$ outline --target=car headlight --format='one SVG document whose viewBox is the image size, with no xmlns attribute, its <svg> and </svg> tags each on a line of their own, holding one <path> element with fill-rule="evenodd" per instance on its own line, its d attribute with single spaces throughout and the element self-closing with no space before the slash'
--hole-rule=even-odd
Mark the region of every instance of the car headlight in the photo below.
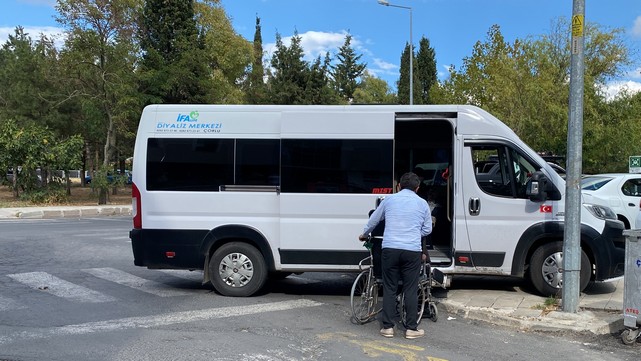
<svg viewBox="0 0 641 361">
<path fill-rule="evenodd" d="M 616 220 L 617 218 L 616 214 L 614 212 L 611 208 L 604 206 L 595 204 L 585 203 L 582 205 L 592 214 L 596 217 L 600 219 L 611 219 Z"/>
</svg>

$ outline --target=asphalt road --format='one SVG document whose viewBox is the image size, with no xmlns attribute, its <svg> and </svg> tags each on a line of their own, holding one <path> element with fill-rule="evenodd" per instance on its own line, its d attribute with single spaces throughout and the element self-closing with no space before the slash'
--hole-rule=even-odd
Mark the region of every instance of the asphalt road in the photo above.
<svg viewBox="0 0 641 361">
<path fill-rule="evenodd" d="M 378 335 L 379 325 L 375 322 L 360 326 L 349 323 L 349 291 L 355 274 L 313 273 L 291 276 L 284 280 L 271 282 L 259 296 L 248 298 L 229 298 L 218 295 L 207 285 L 202 285 L 200 272 L 150 270 L 134 266 L 128 234 L 131 224 L 130 217 L 105 217 L 96 219 L 0 220 L 0 360 L 254 360 L 277 361 L 308 360 L 524 360 L 638 360 L 639 346 L 621 346 L 616 336 L 597 338 L 587 336 L 526 333 L 453 317 L 442 310 L 438 321 L 422 320 L 428 334 L 424 339 L 406 340 L 400 336 L 387 340 Z"/>
</svg>

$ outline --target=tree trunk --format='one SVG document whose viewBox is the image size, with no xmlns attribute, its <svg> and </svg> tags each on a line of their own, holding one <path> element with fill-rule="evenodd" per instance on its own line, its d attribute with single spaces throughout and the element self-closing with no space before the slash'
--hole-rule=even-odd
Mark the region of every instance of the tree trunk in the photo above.
<svg viewBox="0 0 641 361">
<path fill-rule="evenodd" d="M 107 204 L 108 198 L 108 189 L 106 188 L 100 188 L 99 195 L 98 203 L 99 205 L 103 205 Z"/>
</svg>

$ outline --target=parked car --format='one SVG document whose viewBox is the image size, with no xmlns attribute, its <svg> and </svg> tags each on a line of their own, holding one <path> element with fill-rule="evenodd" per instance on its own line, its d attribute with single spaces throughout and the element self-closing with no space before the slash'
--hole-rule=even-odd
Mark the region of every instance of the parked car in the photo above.
<svg viewBox="0 0 641 361">
<path fill-rule="evenodd" d="M 132 184 L 132 174 L 129 170 L 125 170 L 125 174 L 126 178 L 124 183 L 128 185 Z M 114 180 L 114 176 L 112 172 L 107 173 L 107 179 L 108 183 L 112 183 Z M 86 177 L 85 175 L 85 184 L 90 184 L 92 180 L 92 176 L 91 175 L 87 175 Z M 120 176 L 121 174 L 120 170 L 119 169 L 115 175 Z"/>
<path fill-rule="evenodd" d="M 617 214 L 617 218 L 623 222 L 626 229 L 630 229 L 635 223 L 640 212 L 641 192 L 641 174 L 615 173 L 606 174 L 587 175 L 582 178 L 581 183 L 582 192 L 585 202 L 597 204 L 609 207 Z M 634 226 L 636 227 L 641 226 L 640 224 Z"/>
</svg>

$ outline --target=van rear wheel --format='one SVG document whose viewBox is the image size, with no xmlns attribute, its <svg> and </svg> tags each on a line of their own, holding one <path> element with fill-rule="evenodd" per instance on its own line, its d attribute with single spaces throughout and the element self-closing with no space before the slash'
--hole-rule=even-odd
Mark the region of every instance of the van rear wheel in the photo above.
<svg viewBox="0 0 641 361">
<path fill-rule="evenodd" d="M 261 253 L 254 247 L 246 243 L 238 242 L 232 242 L 222 246 L 215 251 L 209 262 L 209 273 L 213 287 L 221 294 L 225 296 L 238 297 L 244 297 L 251 296 L 262 288 L 267 278 L 266 263 Z"/>
<path fill-rule="evenodd" d="M 530 280 L 535 289 L 543 295 L 547 297 L 560 295 L 563 283 L 563 277 L 562 273 L 563 263 L 563 242 L 554 242 L 541 245 L 533 254 L 530 263 L 529 274 Z M 592 272 L 592 266 L 585 252 L 582 249 L 581 254 L 580 287 L 580 291 L 583 291 L 587 286 L 591 278 Z"/>
</svg>

